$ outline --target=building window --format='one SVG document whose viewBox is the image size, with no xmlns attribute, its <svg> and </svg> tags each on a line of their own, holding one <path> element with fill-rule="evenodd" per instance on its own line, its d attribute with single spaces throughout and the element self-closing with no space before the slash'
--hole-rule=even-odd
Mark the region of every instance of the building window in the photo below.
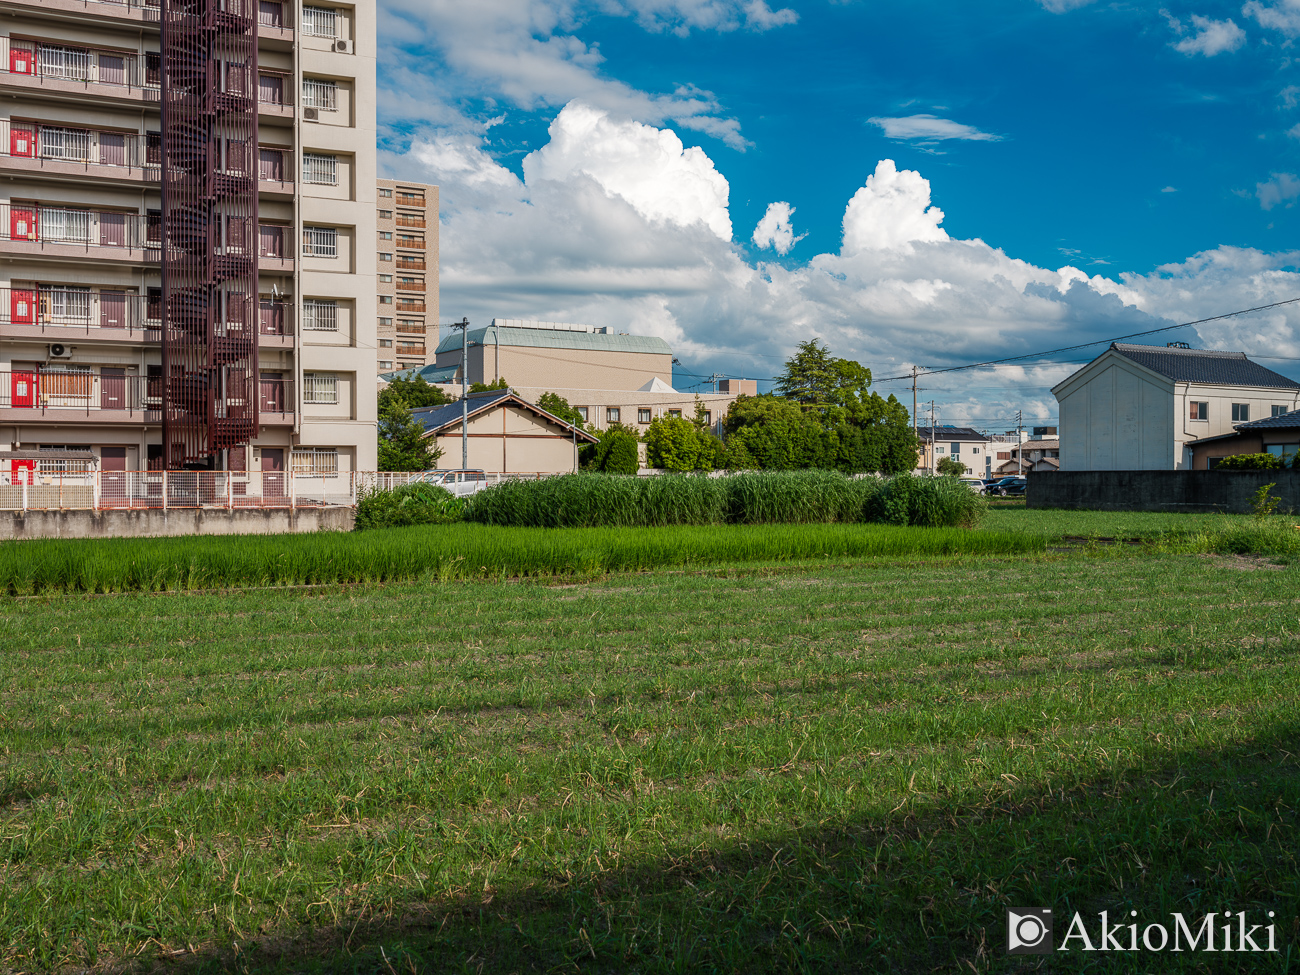
<svg viewBox="0 0 1300 975">
<path fill-rule="evenodd" d="M 393 238 L 392 232 L 386 231 L 379 231 L 379 240 L 392 240 Z"/>
<path fill-rule="evenodd" d="M 393 256 L 391 252 L 380 252 L 377 259 L 381 262 L 392 262 Z"/>
<path fill-rule="evenodd" d="M 38 48 L 37 63 L 40 74 L 44 77 L 80 81 L 86 81 L 90 78 L 91 52 L 85 49 L 40 44 Z"/>
<path fill-rule="evenodd" d="M 48 303 L 48 316 L 54 319 L 88 319 L 90 314 L 91 293 L 89 288 L 62 288 L 41 293 L 42 304 Z"/>
<path fill-rule="evenodd" d="M 379 327 L 392 327 L 393 323 L 393 319 L 390 317 L 381 317 L 377 320 Z"/>
<path fill-rule="evenodd" d="M 39 131 L 39 153 L 42 158 L 90 161 L 90 134 L 89 130 L 42 126 Z"/>
<path fill-rule="evenodd" d="M 644 424 L 650 423 L 652 419 L 652 410 L 648 408 L 638 408 L 638 422 Z"/>
<path fill-rule="evenodd" d="M 606 409 L 606 422 L 611 423 L 620 422 L 620 408 L 612 407 Z"/>
<path fill-rule="evenodd" d="M 392 362 L 385 360 L 378 360 L 377 366 L 381 370 L 392 370 Z"/>
<path fill-rule="evenodd" d="M 305 6 L 302 9 L 302 30 L 304 35 L 331 38 L 337 37 L 337 13 L 334 9 Z"/>
<path fill-rule="evenodd" d="M 588 421 L 588 407 L 584 406 L 581 406 L 576 408 L 579 415 L 584 423 Z"/>
<path fill-rule="evenodd" d="M 393 340 L 389 339 L 381 338 L 379 341 L 379 348 L 393 348 Z"/>
<path fill-rule="evenodd" d="M 936 445 L 934 449 L 936 454 L 941 454 L 945 453 L 945 447 Z"/>
<path fill-rule="evenodd" d="M 1209 417 L 1209 404 L 1206 402 L 1190 402 L 1190 419 L 1196 421 L 1208 421 Z"/>
<path fill-rule="evenodd" d="M 707 410 L 703 413 L 704 419 L 704 423 L 707 427 L 712 425 L 711 411 Z"/>
<path fill-rule="evenodd" d="M 333 155 L 314 153 L 303 153 L 303 182 L 308 183 L 326 185 L 338 185 L 337 164 L 337 157 Z"/>
<path fill-rule="evenodd" d="M 333 405 L 338 403 L 337 375 L 324 373 L 304 373 L 304 403 L 315 405 Z"/>
<path fill-rule="evenodd" d="M 292 469 L 295 474 L 318 475 L 329 475 L 338 473 L 338 453 L 336 449 L 318 448 L 317 449 L 295 450 L 292 454 Z"/>
<path fill-rule="evenodd" d="M 382 220 L 389 220 L 393 218 L 393 211 L 389 210 L 378 210 L 378 218 Z"/>
<path fill-rule="evenodd" d="M 958 442 L 952 442 L 950 445 L 950 453 L 953 455 L 959 455 L 961 451 L 961 444 Z"/>
<path fill-rule="evenodd" d="M 40 235 L 44 240 L 70 242 L 86 244 L 90 243 L 91 212 L 87 211 L 42 207 L 39 212 L 39 221 Z"/>
<path fill-rule="evenodd" d="M 679 409 L 670 409 L 666 411 L 669 418 L 673 418 L 680 419 L 682 416 L 682 411 Z"/>
<path fill-rule="evenodd" d="M 308 331 L 323 331 L 336 332 L 338 328 L 338 304 L 336 300 L 314 299 L 303 299 L 303 330 Z"/>
<path fill-rule="evenodd" d="M 1248 422 L 1250 418 L 1249 413 L 1249 404 L 1239 403 L 1231 404 L 1232 422 Z"/>
<path fill-rule="evenodd" d="M 282 106 L 284 102 L 284 77 L 279 75 L 265 74 L 259 74 L 258 83 L 258 97 L 260 103 L 269 105 Z"/>
<path fill-rule="evenodd" d="M 303 106 L 309 108 L 332 112 L 337 111 L 337 104 L 338 84 L 333 81 L 303 79 Z"/>
<path fill-rule="evenodd" d="M 1283 415 L 1290 411 L 1286 405 L 1272 405 L 1271 410 L 1271 417 L 1277 417 Z"/>
<path fill-rule="evenodd" d="M 997 452 L 996 457 L 999 461 L 1011 460 L 1011 452 Z"/>
<path fill-rule="evenodd" d="M 391 283 L 394 277 L 390 274 L 379 274 L 378 278 L 381 283 Z"/>
<path fill-rule="evenodd" d="M 305 257 L 337 258 L 338 254 L 337 240 L 338 236 L 337 230 L 333 228 L 311 227 L 303 227 L 303 253 Z"/>
<path fill-rule="evenodd" d="M 381 295 L 377 297 L 380 305 L 389 305 L 393 304 L 393 296 L 387 295 Z"/>
<path fill-rule="evenodd" d="M 977 447 L 973 447 L 971 451 L 971 453 L 976 455 L 980 453 L 980 449 Z"/>
<path fill-rule="evenodd" d="M 384 188 L 380 188 L 378 192 L 379 197 L 382 198 L 391 199 L 393 195 L 392 189 Z"/>
</svg>

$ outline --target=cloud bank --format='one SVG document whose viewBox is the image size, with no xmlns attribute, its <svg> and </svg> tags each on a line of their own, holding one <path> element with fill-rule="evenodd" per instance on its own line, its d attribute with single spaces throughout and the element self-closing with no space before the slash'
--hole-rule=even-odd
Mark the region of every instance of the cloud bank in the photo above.
<svg viewBox="0 0 1300 975">
<path fill-rule="evenodd" d="M 839 355 L 859 359 L 881 377 L 905 374 L 913 364 L 932 367 L 1020 354 L 1149 329 L 1300 295 L 1299 255 L 1222 247 L 1142 275 L 1091 276 L 1074 267 L 1042 268 L 981 241 L 949 236 L 925 176 L 886 159 L 864 165 L 864 182 L 844 207 L 841 246 L 796 264 L 749 260 L 732 235 L 727 181 L 703 150 L 687 146 L 668 129 L 637 123 L 589 103 L 572 102 L 554 117 L 547 144 L 524 158 L 522 180 L 490 158 L 479 135 L 455 131 L 415 140 L 404 154 L 384 157 L 388 172 L 441 184 L 441 304 L 449 318 L 513 317 L 579 321 L 663 337 L 691 372 L 770 378 L 799 341 L 817 335 Z M 928 380 L 926 398 L 941 399 L 944 421 L 972 420 L 988 426 L 1015 408 L 1046 417 L 1056 409 L 1047 388 L 1079 366 L 1056 363 L 1002 368 L 984 377 L 963 372 Z M 1223 322 L 1174 334 L 1198 345 L 1274 355 L 1300 355 L 1296 313 L 1282 308 L 1273 314 Z M 794 245 L 793 206 L 771 205 L 751 239 L 784 254 Z"/>
</svg>

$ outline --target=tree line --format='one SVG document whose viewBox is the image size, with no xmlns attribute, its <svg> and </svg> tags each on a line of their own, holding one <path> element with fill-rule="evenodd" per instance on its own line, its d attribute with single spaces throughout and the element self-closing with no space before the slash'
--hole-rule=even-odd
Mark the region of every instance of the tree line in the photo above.
<svg viewBox="0 0 1300 975">
<path fill-rule="evenodd" d="M 599 437 L 599 442 L 580 449 L 580 465 L 587 470 L 634 474 L 640 468 L 640 444 L 644 443 L 647 465 L 669 471 L 831 469 L 851 473 L 875 471 L 891 474 L 914 469 L 919 447 L 906 407 L 892 395 L 885 398 L 870 390 L 871 371 L 856 361 L 836 358 L 815 338 L 799 345 L 770 394 L 742 395 L 732 403 L 722 423 L 724 435 L 720 437 L 708 422 L 704 405 L 697 396 L 693 417 L 656 417 L 643 432 L 618 422 L 599 430 L 584 421 L 578 409 L 553 392 L 541 395 L 536 406 Z M 455 402 L 440 389 L 420 379 L 395 379 L 379 395 L 379 462 L 381 470 L 422 470 L 434 467 L 442 452 L 423 437 L 424 429 L 411 415 L 412 410 Z M 504 379 L 492 384 L 473 384 L 470 392 L 509 388 Z"/>
</svg>

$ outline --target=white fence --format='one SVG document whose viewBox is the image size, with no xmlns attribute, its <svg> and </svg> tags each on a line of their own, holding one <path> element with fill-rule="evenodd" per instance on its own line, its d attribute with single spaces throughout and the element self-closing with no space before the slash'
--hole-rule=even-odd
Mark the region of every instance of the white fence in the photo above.
<svg viewBox="0 0 1300 975">
<path fill-rule="evenodd" d="M 370 472 L 306 473 L 287 471 L 218 472 L 200 471 L 104 471 L 52 470 L 48 468 L 66 465 L 42 461 L 14 459 L 10 471 L 0 471 L 0 510 L 79 510 L 202 508 L 223 509 L 355 506 L 359 494 L 368 489 L 388 490 L 428 478 L 428 472 Z M 506 480 L 544 478 L 550 473 L 487 473 L 487 486 Z"/>
</svg>

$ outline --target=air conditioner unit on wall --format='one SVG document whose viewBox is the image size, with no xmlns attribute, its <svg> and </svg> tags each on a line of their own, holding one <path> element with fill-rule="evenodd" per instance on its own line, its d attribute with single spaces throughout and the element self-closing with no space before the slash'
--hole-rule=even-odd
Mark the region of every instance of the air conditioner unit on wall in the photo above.
<svg viewBox="0 0 1300 975">
<path fill-rule="evenodd" d="M 72 351 L 70 347 L 60 343 L 53 343 L 48 346 L 49 357 L 52 359 L 68 359 L 72 358 Z"/>
<path fill-rule="evenodd" d="M 337 53 L 352 53 L 352 43 L 350 40 L 340 39 L 336 39 L 334 43 L 334 51 Z"/>
<path fill-rule="evenodd" d="M 319 109 L 310 107 L 304 108 L 303 112 L 304 120 L 309 121 L 319 121 Z"/>
</svg>

